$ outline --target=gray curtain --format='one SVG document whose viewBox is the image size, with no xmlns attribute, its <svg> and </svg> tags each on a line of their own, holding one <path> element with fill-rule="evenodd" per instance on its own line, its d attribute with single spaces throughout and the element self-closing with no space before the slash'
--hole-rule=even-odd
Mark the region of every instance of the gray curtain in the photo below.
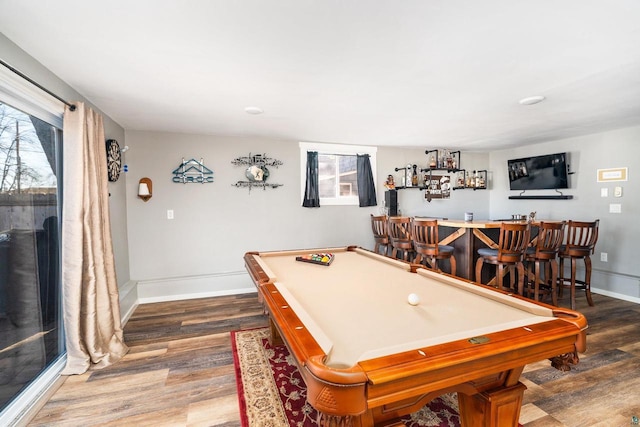
<svg viewBox="0 0 640 427">
<path fill-rule="evenodd" d="M 128 349 L 124 342 L 120 318 L 120 309 L 111 235 L 107 180 L 105 141 L 102 116 L 78 101 L 75 112 L 66 107 L 64 118 L 63 182 L 64 188 L 62 240 L 63 317 L 66 337 L 67 363 L 63 375 L 81 374 L 92 368 L 102 368 L 113 364 L 126 354 Z"/>
<path fill-rule="evenodd" d="M 372 173 L 370 161 L 370 157 L 367 153 L 362 155 L 357 155 L 357 182 L 359 197 L 359 207 L 376 206 L 377 204 L 375 186 Z"/>
<path fill-rule="evenodd" d="M 306 181 L 304 197 L 302 207 L 320 207 L 319 193 L 318 162 L 318 152 L 308 151 L 307 154 Z"/>
</svg>

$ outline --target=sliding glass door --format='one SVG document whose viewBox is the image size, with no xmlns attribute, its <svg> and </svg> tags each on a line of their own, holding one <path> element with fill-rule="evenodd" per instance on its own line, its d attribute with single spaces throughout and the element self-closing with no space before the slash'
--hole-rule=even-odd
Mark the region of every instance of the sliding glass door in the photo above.
<svg viewBox="0 0 640 427">
<path fill-rule="evenodd" d="M 64 353 L 64 346 L 60 299 L 60 223 L 61 201 L 60 195 L 62 171 L 60 161 L 62 131 L 57 127 L 3 103 L 0 98 L 0 412 L 6 407 Z"/>
</svg>

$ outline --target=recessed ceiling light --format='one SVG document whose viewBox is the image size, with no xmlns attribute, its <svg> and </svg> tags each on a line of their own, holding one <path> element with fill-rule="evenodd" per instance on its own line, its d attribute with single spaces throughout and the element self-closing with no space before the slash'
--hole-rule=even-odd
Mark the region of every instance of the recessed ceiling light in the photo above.
<svg viewBox="0 0 640 427">
<path fill-rule="evenodd" d="M 539 103 L 547 99 L 543 96 L 530 96 L 532 97 L 527 97 L 520 100 L 519 103 L 522 105 L 531 105 Z"/>
<path fill-rule="evenodd" d="M 262 114 L 263 112 L 263 110 L 261 108 L 253 106 L 249 106 L 244 109 L 246 113 L 255 115 Z"/>
</svg>

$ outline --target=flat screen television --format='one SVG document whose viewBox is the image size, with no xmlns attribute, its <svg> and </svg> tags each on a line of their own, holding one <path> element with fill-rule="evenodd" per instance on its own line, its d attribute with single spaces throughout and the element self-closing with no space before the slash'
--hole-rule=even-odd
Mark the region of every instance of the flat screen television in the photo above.
<svg viewBox="0 0 640 427">
<path fill-rule="evenodd" d="M 552 154 L 508 160 L 508 168 L 509 174 L 510 190 L 522 190 L 565 189 L 569 188 L 568 178 L 567 153 Z"/>
</svg>

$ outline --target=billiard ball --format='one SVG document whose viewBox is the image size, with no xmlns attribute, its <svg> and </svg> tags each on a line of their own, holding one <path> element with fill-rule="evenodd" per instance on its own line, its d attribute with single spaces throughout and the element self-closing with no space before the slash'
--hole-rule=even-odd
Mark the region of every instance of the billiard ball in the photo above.
<svg viewBox="0 0 640 427">
<path fill-rule="evenodd" d="M 419 304 L 420 300 L 419 296 L 417 294 L 413 293 L 412 293 L 408 295 L 408 299 L 407 300 L 409 304 L 414 306 Z"/>
</svg>

